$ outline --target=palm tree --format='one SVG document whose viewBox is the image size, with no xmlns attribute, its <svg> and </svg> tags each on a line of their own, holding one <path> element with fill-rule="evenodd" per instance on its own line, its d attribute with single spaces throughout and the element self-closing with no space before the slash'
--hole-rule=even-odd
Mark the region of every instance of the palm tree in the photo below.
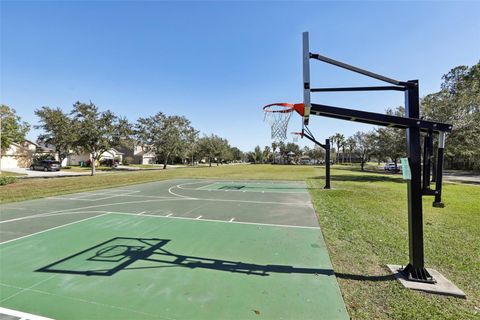
<svg viewBox="0 0 480 320">
<path fill-rule="evenodd" d="M 349 160 L 351 164 L 352 162 L 352 154 L 356 147 L 356 141 L 353 137 L 349 137 L 346 141 L 347 146 L 348 144 L 349 154 Z"/>
<path fill-rule="evenodd" d="M 344 145 L 345 141 L 345 137 L 343 134 L 337 133 L 330 139 L 334 140 L 337 147 L 337 150 L 336 163 L 338 163 L 338 152 L 340 151 L 340 147 Z M 342 153 L 342 157 L 343 159 L 343 155 Z"/>
<path fill-rule="evenodd" d="M 275 165 L 275 153 L 278 146 L 276 142 L 275 141 L 271 143 L 272 150 L 273 156 L 273 162 Z"/>
</svg>

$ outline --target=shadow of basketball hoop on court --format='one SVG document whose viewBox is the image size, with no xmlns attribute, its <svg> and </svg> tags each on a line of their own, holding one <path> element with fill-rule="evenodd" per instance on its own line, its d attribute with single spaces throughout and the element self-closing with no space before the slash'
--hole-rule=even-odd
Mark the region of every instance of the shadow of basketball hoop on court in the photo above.
<svg viewBox="0 0 480 320">
<path fill-rule="evenodd" d="M 303 274 L 335 276 L 333 269 L 312 268 L 305 268 L 288 265 L 262 264 L 249 263 L 197 256 L 185 255 L 174 253 L 164 248 L 171 240 L 163 239 L 116 237 L 52 263 L 34 271 L 38 272 L 92 276 L 112 276 L 120 271 L 153 269 L 177 267 L 188 269 L 205 269 L 256 276 L 268 276 L 273 273 L 294 274 Z M 357 280 L 357 275 L 336 274 L 338 277 Z M 361 280 L 369 280 L 363 275 Z"/>
</svg>

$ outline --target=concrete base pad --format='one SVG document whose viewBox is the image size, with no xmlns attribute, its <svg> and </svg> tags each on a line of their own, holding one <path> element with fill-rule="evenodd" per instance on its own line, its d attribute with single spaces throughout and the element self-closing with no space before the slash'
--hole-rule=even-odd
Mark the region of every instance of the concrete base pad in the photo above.
<svg viewBox="0 0 480 320">
<path fill-rule="evenodd" d="M 437 282 L 438 283 L 433 284 L 418 282 L 409 280 L 401 273 L 398 271 L 404 266 L 396 265 L 386 265 L 394 275 L 396 279 L 400 281 L 403 286 L 409 289 L 422 291 L 437 294 L 455 296 L 455 297 L 466 298 L 466 294 L 436 270 L 427 268 L 428 271 Z"/>
</svg>

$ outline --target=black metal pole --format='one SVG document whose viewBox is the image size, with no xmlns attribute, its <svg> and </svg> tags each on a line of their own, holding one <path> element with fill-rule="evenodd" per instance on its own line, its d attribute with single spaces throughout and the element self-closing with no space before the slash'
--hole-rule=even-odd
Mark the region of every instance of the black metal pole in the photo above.
<svg viewBox="0 0 480 320">
<path fill-rule="evenodd" d="M 367 70 L 356 67 L 337 60 L 332 59 L 328 57 L 318 54 L 310 53 L 310 58 L 322 61 L 326 63 L 340 67 L 366 76 L 398 86 L 404 86 L 406 87 L 410 85 L 409 81 L 408 83 L 403 82 L 374 73 Z"/>
<path fill-rule="evenodd" d="M 325 144 L 321 144 L 320 142 L 315 139 L 308 128 L 309 127 L 305 127 L 302 131 L 302 137 L 305 137 L 311 141 L 324 149 L 326 153 L 325 158 L 325 171 L 326 169 L 325 178 L 325 184 L 324 189 L 331 189 L 330 182 L 330 140 L 328 139 L 325 140 Z"/>
<path fill-rule="evenodd" d="M 424 141 L 423 163 L 423 189 L 426 190 L 430 189 L 431 166 L 432 146 L 432 131 L 429 131 L 427 135 L 425 136 Z"/>
<path fill-rule="evenodd" d="M 348 92 L 369 91 L 406 91 L 405 87 L 397 86 L 369 86 L 367 87 L 347 87 L 325 88 L 311 88 L 310 91 L 313 92 Z"/>
<path fill-rule="evenodd" d="M 331 140 L 327 139 L 325 141 L 325 148 L 324 148 L 326 153 L 325 156 L 325 162 L 326 178 L 325 176 L 326 183 L 324 189 L 329 189 L 331 188 L 330 183 L 330 141 Z"/>
<path fill-rule="evenodd" d="M 407 180 L 408 208 L 409 253 L 409 264 L 401 271 L 411 280 L 425 282 L 433 282 L 433 278 L 428 273 L 424 266 L 424 252 L 423 229 L 422 194 L 421 142 L 420 128 L 416 126 L 411 126 L 406 129 L 407 147 L 407 153 L 409 160 L 411 175 L 411 179 Z M 419 93 L 418 80 L 407 81 L 412 85 L 407 87 L 405 94 L 406 117 L 411 118 L 419 119 Z"/>
<path fill-rule="evenodd" d="M 439 134 L 439 138 L 437 154 L 436 175 L 435 199 L 432 205 L 435 207 L 439 207 L 443 209 L 444 205 L 441 201 L 442 187 L 443 169 L 444 151 L 444 147 L 445 133 L 441 132 Z"/>
</svg>

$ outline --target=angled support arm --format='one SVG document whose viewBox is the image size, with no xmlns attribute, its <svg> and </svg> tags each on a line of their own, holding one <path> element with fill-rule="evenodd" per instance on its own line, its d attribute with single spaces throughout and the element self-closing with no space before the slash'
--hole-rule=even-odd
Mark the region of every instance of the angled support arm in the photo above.
<svg viewBox="0 0 480 320">
<path fill-rule="evenodd" d="M 452 125 L 443 123 L 412 118 L 395 116 L 364 111 L 330 106 L 318 104 L 311 104 L 311 109 L 310 113 L 315 115 L 339 119 L 359 122 L 368 124 L 391 127 L 403 129 L 412 128 L 419 128 L 420 130 L 428 132 L 430 130 L 436 132 L 452 132 Z"/>
<path fill-rule="evenodd" d="M 364 75 L 372 78 L 392 84 L 397 86 L 408 87 L 413 85 L 407 82 L 403 82 L 374 73 L 354 66 L 324 56 L 317 54 L 310 53 L 310 58 L 318 60 L 344 69 Z"/>
</svg>

